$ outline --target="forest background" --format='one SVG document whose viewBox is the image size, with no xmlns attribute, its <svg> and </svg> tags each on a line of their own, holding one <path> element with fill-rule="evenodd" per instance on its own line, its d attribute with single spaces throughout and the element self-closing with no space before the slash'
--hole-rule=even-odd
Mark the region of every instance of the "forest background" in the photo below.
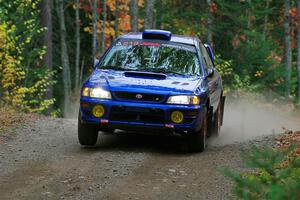
<svg viewBox="0 0 300 200">
<path fill-rule="evenodd" d="M 0 107 L 11 108 L 19 111 L 40 113 L 58 117 L 67 116 L 70 110 L 74 110 L 71 103 L 77 98 L 82 83 L 92 71 L 92 60 L 97 53 L 103 53 L 118 36 L 130 32 L 140 31 L 150 28 L 169 30 L 176 34 L 197 36 L 205 43 L 212 44 L 216 57 L 215 64 L 221 73 L 225 86 L 227 94 L 235 94 L 241 91 L 251 92 L 263 94 L 271 103 L 279 100 L 300 106 L 300 11 L 300 0 L 290 0 L 179 0 L 33 0 L 0 0 Z"/>
</svg>

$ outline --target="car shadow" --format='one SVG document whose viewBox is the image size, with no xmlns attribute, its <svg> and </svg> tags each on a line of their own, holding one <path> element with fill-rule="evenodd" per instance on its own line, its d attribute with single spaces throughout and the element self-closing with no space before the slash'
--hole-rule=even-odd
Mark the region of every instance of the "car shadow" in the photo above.
<svg viewBox="0 0 300 200">
<path fill-rule="evenodd" d="M 192 154 L 188 150 L 185 138 L 181 136 L 173 135 L 141 133 L 119 131 L 119 132 L 113 134 L 109 134 L 99 133 L 98 141 L 96 145 L 92 147 L 83 147 L 81 148 L 87 151 L 117 151 L 138 152 L 150 152 L 164 154 Z"/>
</svg>

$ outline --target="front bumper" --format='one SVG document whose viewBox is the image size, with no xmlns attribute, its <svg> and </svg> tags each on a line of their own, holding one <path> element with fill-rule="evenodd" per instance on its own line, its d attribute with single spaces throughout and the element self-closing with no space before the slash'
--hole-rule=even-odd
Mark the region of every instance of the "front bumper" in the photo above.
<svg viewBox="0 0 300 200">
<path fill-rule="evenodd" d="M 137 131 L 144 130 L 167 131 L 181 133 L 189 131 L 198 131 L 201 127 L 202 118 L 205 114 L 203 109 L 205 105 L 177 105 L 163 104 L 131 102 L 108 100 L 104 100 L 86 97 L 82 97 L 80 100 L 81 121 L 84 123 L 95 124 L 102 126 L 125 130 L 130 130 Z M 184 115 L 184 119 L 182 123 L 174 123 L 171 119 L 171 113 L 174 111 L 181 111 Z M 95 117 L 92 113 L 92 108 L 97 105 L 102 105 L 105 109 L 104 115 L 100 118 Z"/>
</svg>

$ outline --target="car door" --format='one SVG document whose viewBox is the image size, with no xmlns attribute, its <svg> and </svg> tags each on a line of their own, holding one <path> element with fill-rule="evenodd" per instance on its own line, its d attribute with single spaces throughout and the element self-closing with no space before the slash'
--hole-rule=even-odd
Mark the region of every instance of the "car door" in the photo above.
<svg viewBox="0 0 300 200">
<path fill-rule="evenodd" d="M 207 77 L 209 92 L 210 103 L 213 108 L 214 113 L 219 104 L 220 98 L 222 91 L 222 83 L 221 78 L 217 70 L 214 66 L 213 62 L 210 57 L 206 49 L 203 44 L 200 43 L 199 47 L 200 45 L 201 54 L 205 70 L 207 73 L 208 74 Z"/>
</svg>

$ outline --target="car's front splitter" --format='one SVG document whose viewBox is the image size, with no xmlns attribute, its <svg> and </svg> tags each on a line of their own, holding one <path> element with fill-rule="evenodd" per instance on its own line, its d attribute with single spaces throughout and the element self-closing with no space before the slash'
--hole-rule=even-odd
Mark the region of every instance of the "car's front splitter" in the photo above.
<svg viewBox="0 0 300 200">
<path fill-rule="evenodd" d="M 204 111 L 204 105 L 189 106 L 187 105 L 179 105 L 161 104 L 145 103 L 127 102 L 107 100 L 103 100 L 91 98 L 81 98 L 81 104 L 80 111 L 82 116 L 81 120 L 83 123 L 98 124 L 102 126 L 110 127 L 118 129 L 135 131 L 148 130 L 173 132 L 182 133 L 200 130 L 201 126 L 202 119 L 205 114 Z M 154 123 L 148 122 L 139 121 L 138 119 L 132 119 L 132 113 L 143 116 L 143 113 L 137 113 L 140 112 L 144 112 L 151 110 L 160 110 L 163 114 L 160 119 L 153 119 Z M 170 118 L 170 116 L 173 111 L 181 111 L 186 115 L 193 114 L 193 116 L 185 116 L 187 120 L 182 123 L 174 123 Z M 98 118 L 94 116 L 91 112 L 93 105 L 102 105 L 105 109 L 105 113 L 102 117 Z M 112 119 L 113 113 L 113 108 L 125 108 L 122 120 L 115 120 L 119 117 Z M 126 109 L 130 111 L 126 112 Z"/>
</svg>

